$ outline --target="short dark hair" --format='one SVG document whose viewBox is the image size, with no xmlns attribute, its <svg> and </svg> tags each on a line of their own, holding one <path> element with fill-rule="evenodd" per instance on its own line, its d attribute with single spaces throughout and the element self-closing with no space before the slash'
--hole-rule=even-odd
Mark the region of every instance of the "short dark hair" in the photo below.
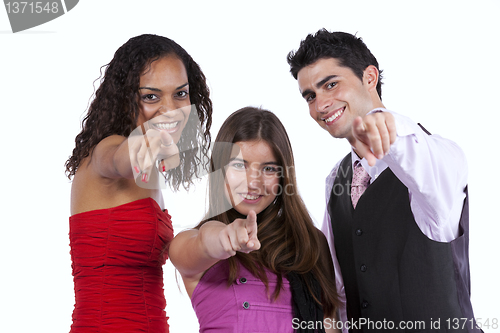
<svg viewBox="0 0 500 333">
<path fill-rule="evenodd" d="M 315 62 L 320 59 L 329 58 L 334 58 L 338 60 L 340 66 L 350 68 L 359 79 L 362 80 L 364 71 L 368 66 L 372 65 L 376 67 L 379 73 L 379 77 L 376 88 L 379 96 L 381 99 L 382 72 L 379 68 L 378 62 L 361 38 L 351 34 L 343 32 L 330 32 L 323 28 L 316 32 L 314 35 L 310 34 L 301 42 L 298 50 L 289 52 L 287 60 L 290 67 L 290 71 L 294 78 L 297 79 L 298 72 L 303 68 Z"/>
</svg>

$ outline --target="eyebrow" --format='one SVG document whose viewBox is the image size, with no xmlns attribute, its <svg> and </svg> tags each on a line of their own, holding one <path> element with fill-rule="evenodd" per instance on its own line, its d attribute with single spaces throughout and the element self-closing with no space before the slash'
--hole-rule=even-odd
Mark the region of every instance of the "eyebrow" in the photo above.
<svg viewBox="0 0 500 333">
<path fill-rule="evenodd" d="M 318 88 L 318 89 L 324 84 L 330 80 L 334 78 L 336 78 L 339 76 L 335 75 L 330 75 L 326 77 L 317 83 L 316 84 L 316 88 Z"/>
<path fill-rule="evenodd" d="M 237 157 L 233 157 L 235 158 L 230 158 L 229 162 L 235 161 L 235 160 L 240 162 L 247 163 L 249 162 L 245 160 Z M 278 163 L 274 161 L 269 161 L 271 162 L 265 162 L 260 164 L 265 165 L 275 165 L 279 166 L 279 164 Z"/>
<path fill-rule="evenodd" d="M 139 90 L 146 89 L 148 90 L 161 92 L 161 90 L 157 88 L 147 87 L 139 87 Z"/>
<path fill-rule="evenodd" d="M 315 85 L 317 89 L 318 89 L 325 84 L 325 83 L 334 78 L 336 78 L 339 76 L 334 74 L 335 75 L 330 75 L 324 78 L 318 82 L 317 81 L 316 85 Z M 304 97 L 304 98 L 308 95 L 313 92 L 312 90 L 308 89 L 307 89 L 303 92 L 302 93 L 302 97 Z"/>
<path fill-rule="evenodd" d="M 147 89 L 148 90 L 161 92 L 161 89 L 150 87 L 139 87 L 139 90 L 143 89 Z M 176 88 L 175 90 L 178 90 L 183 88 L 189 85 L 189 83 L 186 83 Z"/>
</svg>

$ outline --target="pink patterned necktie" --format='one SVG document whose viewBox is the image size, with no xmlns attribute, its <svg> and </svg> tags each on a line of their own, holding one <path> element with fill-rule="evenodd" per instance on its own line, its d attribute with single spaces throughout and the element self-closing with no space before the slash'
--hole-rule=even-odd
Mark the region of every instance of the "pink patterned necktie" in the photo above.
<svg viewBox="0 0 500 333">
<path fill-rule="evenodd" d="M 353 177 L 351 187 L 351 197 L 353 206 L 355 209 L 359 199 L 368 186 L 371 178 L 362 166 L 360 162 L 356 161 L 354 165 Z"/>
</svg>

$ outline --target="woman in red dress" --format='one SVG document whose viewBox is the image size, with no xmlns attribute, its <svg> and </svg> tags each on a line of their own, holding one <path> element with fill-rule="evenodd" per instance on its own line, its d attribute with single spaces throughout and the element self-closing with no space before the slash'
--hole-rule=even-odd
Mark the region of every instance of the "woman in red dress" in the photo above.
<svg viewBox="0 0 500 333">
<path fill-rule="evenodd" d="M 206 168 L 205 160 L 209 146 L 212 106 L 205 78 L 199 67 L 184 49 L 170 39 L 155 35 L 141 35 L 131 39 L 117 50 L 112 61 L 108 64 L 103 78 L 83 122 L 83 128 L 76 138 L 76 146 L 66 164 L 67 177 L 73 178 L 71 197 L 70 240 L 75 292 L 75 304 L 71 332 L 168 332 L 163 285 L 162 265 L 166 262 L 169 244 L 173 237 L 172 222 L 164 207 L 159 174 L 164 173 L 165 181 L 174 189 L 190 187 L 193 178 Z"/>
</svg>

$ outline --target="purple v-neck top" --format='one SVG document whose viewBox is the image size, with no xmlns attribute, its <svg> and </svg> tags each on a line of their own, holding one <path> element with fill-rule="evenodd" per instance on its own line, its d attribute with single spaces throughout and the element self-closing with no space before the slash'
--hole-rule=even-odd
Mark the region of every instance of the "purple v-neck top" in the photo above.
<svg viewBox="0 0 500 333">
<path fill-rule="evenodd" d="M 227 282 L 229 267 L 227 260 L 223 260 L 211 267 L 201 279 L 193 292 L 191 300 L 199 322 L 201 332 L 233 333 L 254 332 L 278 332 L 282 333 L 293 332 L 293 315 L 291 291 L 289 281 L 283 276 L 283 287 L 277 300 L 275 301 L 270 300 L 263 282 L 251 274 L 242 264 L 239 268 L 239 274 L 235 282 L 228 287 Z M 269 283 L 269 294 L 272 295 L 277 283 L 276 275 L 266 270 Z"/>
</svg>

